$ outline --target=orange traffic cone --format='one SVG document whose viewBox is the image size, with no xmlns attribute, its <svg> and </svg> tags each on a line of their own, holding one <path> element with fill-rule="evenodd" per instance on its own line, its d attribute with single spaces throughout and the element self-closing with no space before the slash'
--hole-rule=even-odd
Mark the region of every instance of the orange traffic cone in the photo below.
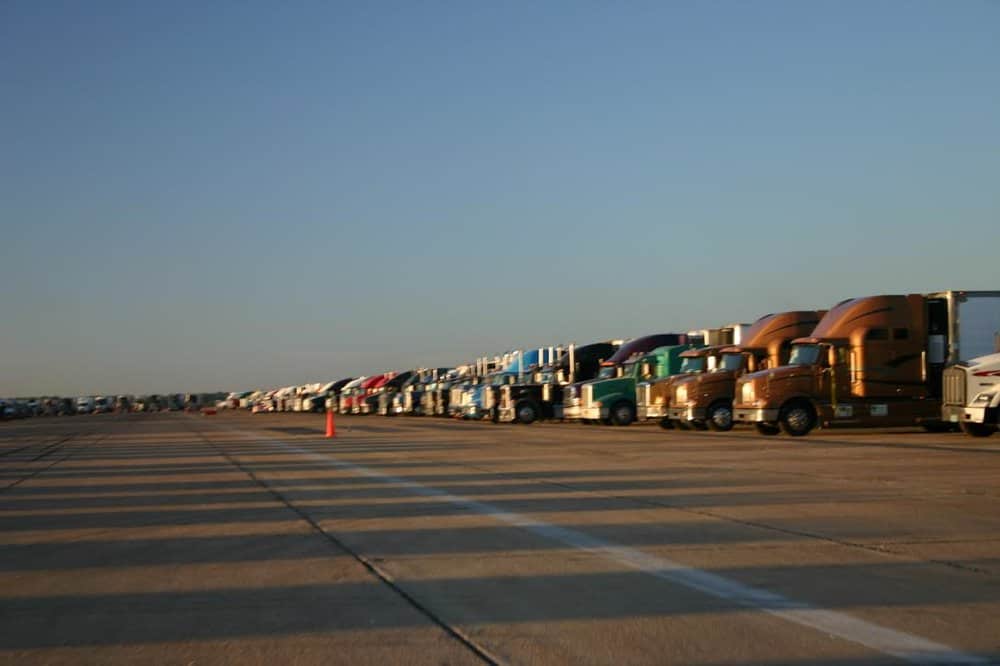
<svg viewBox="0 0 1000 666">
<path fill-rule="evenodd" d="M 336 435 L 334 419 L 334 414 L 332 410 L 327 410 L 326 427 L 326 438 L 334 438 Z"/>
</svg>

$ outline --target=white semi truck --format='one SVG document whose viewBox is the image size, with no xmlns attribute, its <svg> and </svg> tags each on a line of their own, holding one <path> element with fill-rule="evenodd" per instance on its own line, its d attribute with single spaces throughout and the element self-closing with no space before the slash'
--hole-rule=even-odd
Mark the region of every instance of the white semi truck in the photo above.
<svg viewBox="0 0 1000 666">
<path fill-rule="evenodd" d="M 945 370 L 943 380 L 943 396 L 942 417 L 945 422 L 957 423 L 966 434 L 977 437 L 987 437 L 1000 429 L 1000 334 L 998 334 L 996 344 L 998 352 L 955 364 Z"/>
</svg>

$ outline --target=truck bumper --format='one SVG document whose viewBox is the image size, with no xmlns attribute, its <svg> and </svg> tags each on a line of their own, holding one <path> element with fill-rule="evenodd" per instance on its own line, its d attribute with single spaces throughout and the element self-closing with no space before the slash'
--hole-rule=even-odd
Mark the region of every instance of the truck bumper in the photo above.
<svg viewBox="0 0 1000 666">
<path fill-rule="evenodd" d="M 982 424 L 996 424 L 1000 423 L 1000 408 L 992 407 L 976 407 L 945 405 L 942 409 L 942 419 L 947 422 L 956 423 L 964 422 Z"/>
<path fill-rule="evenodd" d="M 668 418 L 677 421 L 704 421 L 706 417 L 706 408 L 690 407 L 672 407 L 668 412 Z"/>
<path fill-rule="evenodd" d="M 464 405 L 461 411 L 461 414 L 463 418 L 478 420 L 483 418 L 488 414 L 488 410 L 483 409 L 477 405 Z"/>
<path fill-rule="evenodd" d="M 668 411 L 663 404 L 654 404 L 650 405 L 639 405 L 637 408 L 637 416 L 638 420 L 642 420 L 661 419 L 667 416 Z"/>
<path fill-rule="evenodd" d="M 581 413 L 581 406 L 578 404 L 569 404 L 563 403 L 563 413 L 562 418 L 566 420 L 578 420 L 582 418 Z"/>
<path fill-rule="evenodd" d="M 734 423 L 740 423 L 749 424 L 763 422 L 777 422 L 779 409 L 755 409 L 739 408 L 733 410 L 733 415 Z"/>
<path fill-rule="evenodd" d="M 515 411 L 513 407 L 499 407 L 498 410 L 498 421 L 503 422 L 511 422 L 515 420 Z"/>
<path fill-rule="evenodd" d="M 581 407 L 580 412 L 580 418 L 588 420 L 599 420 L 609 418 L 609 410 L 603 407 L 589 406 L 587 407 Z"/>
</svg>

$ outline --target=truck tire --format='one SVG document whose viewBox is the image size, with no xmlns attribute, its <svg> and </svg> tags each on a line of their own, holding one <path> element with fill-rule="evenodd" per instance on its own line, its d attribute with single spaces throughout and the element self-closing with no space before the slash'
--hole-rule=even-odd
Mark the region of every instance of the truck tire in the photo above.
<svg viewBox="0 0 1000 666">
<path fill-rule="evenodd" d="M 670 430 L 674 429 L 674 423 L 668 418 L 664 418 L 659 421 L 659 425 L 662 429 L 666 430 Z"/>
<path fill-rule="evenodd" d="M 966 422 L 961 422 L 960 425 L 962 432 L 969 436 L 981 438 L 991 436 L 997 429 L 997 427 L 989 424 L 985 424 Z"/>
<path fill-rule="evenodd" d="M 732 429 L 733 425 L 733 415 L 731 403 L 724 400 L 720 400 L 709 407 L 706 414 L 706 423 L 711 430 L 719 432 L 726 432 Z"/>
<path fill-rule="evenodd" d="M 774 436 L 780 433 L 780 428 L 775 424 L 764 422 L 758 422 L 753 424 L 758 434 L 765 436 Z"/>
<path fill-rule="evenodd" d="M 523 424 L 530 424 L 538 419 L 539 410 L 531 401 L 521 401 L 515 407 L 516 421 Z"/>
<path fill-rule="evenodd" d="M 610 411 L 610 422 L 617 426 L 625 426 L 629 425 L 634 421 L 636 416 L 635 407 L 629 402 L 622 400 L 615 404 Z"/>
<path fill-rule="evenodd" d="M 779 425 L 782 431 L 791 436 L 797 437 L 807 435 L 816 426 L 816 415 L 812 406 L 804 400 L 795 400 L 785 405 L 781 410 L 779 416 Z"/>
</svg>

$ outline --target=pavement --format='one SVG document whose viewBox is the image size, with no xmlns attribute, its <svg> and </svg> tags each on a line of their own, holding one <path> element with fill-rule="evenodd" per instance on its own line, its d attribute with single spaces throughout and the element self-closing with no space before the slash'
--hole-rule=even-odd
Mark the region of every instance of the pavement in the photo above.
<svg viewBox="0 0 1000 666">
<path fill-rule="evenodd" d="M 667 432 L 646 424 L 621 428 L 562 424 L 504 425 L 425 418 L 337 417 L 337 438 L 325 440 L 323 415 L 221 413 L 215 416 L 175 413 L 52 418 L 0 423 L 0 662 L 23 664 L 679 664 L 812 666 L 909 663 L 1000 664 L 1000 436 L 984 440 L 918 431 L 819 431 L 806 438 L 762 437 L 752 433 Z"/>
</svg>

